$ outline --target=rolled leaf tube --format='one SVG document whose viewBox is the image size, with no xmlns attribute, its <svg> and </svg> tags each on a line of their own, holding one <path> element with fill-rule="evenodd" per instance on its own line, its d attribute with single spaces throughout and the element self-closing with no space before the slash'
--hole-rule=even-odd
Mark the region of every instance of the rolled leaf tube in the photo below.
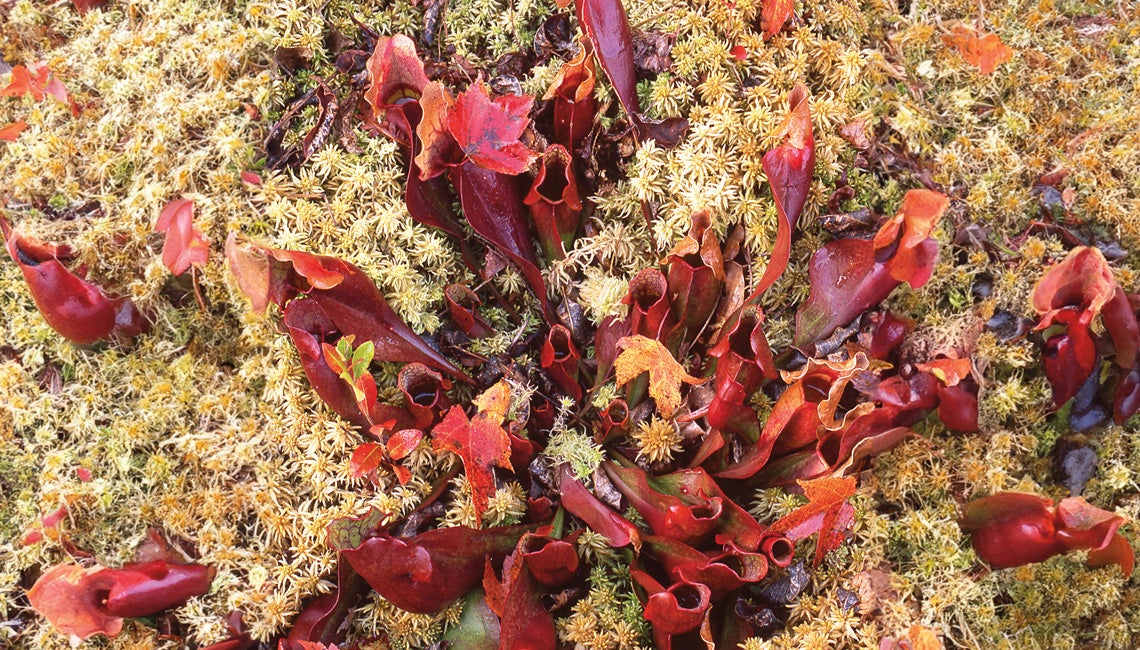
<svg viewBox="0 0 1140 650">
<path fill-rule="evenodd" d="M 680 541 L 690 545 L 698 545 L 711 537 L 725 506 L 725 499 L 718 495 L 688 493 L 685 498 L 657 490 L 651 478 L 638 468 L 622 468 L 607 462 L 603 466 L 616 487 L 645 520 L 656 535 Z"/>
<path fill-rule="evenodd" d="M 787 266 L 791 251 L 792 236 L 807 199 L 815 162 L 815 148 L 806 87 L 798 83 L 790 93 L 788 99 L 789 110 L 781 129 L 783 144 L 765 154 L 761 162 L 771 187 L 778 214 L 777 239 L 765 271 L 747 302 L 754 302 L 777 280 Z"/>
<path fill-rule="evenodd" d="M 543 535 L 529 533 L 523 536 L 519 543 L 518 549 L 526 561 L 527 568 L 538 582 L 545 587 L 553 589 L 562 586 L 571 580 L 578 571 L 579 561 L 575 544 L 580 532 L 576 531 L 565 539 L 558 539 Z"/>
<path fill-rule="evenodd" d="M 70 247 L 49 244 L 16 233 L 5 218 L 0 215 L 0 229 L 6 241 L 7 250 L 22 272 L 36 307 L 50 327 L 73 343 L 84 345 L 115 338 L 131 338 L 149 330 L 150 323 L 139 311 L 130 298 L 114 298 L 109 296 L 97 285 L 84 279 L 85 272 L 81 268 L 78 275 L 69 270 L 65 264 L 73 260 Z"/>
<path fill-rule="evenodd" d="M 583 46 L 577 55 L 571 60 L 563 65 L 547 93 L 543 99 L 554 101 L 553 116 L 554 140 L 563 146 L 572 153 L 584 140 L 591 130 L 598 109 L 594 91 L 596 75 L 589 46 Z"/>
<path fill-rule="evenodd" d="M 1102 564 L 1115 563 L 1120 565 L 1127 578 L 1135 564 L 1130 544 L 1116 542 L 1117 530 L 1123 521 L 1122 517 L 1092 506 L 1080 498 L 1065 498 L 1055 504 L 1052 499 L 1024 493 L 1002 492 L 973 501 L 964 508 L 959 524 L 962 531 L 971 534 L 972 543 L 979 557 L 995 568 L 1005 568 L 1043 561 L 1055 555 L 1078 549 L 1090 550 L 1090 563 Z"/>
<path fill-rule="evenodd" d="M 412 416 L 415 429 L 428 429 L 442 418 L 442 413 L 452 405 L 445 391 L 451 387 L 451 382 L 438 373 L 420 363 L 410 363 L 401 369 L 397 378 L 397 385 L 404 397 L 407 410 Z"/>
<path fill-rule="evenodd" d="M 477 295 L 470 289 L 463 285 L 457 284 L 450 284 L 443 289 L 451 318 L 462 331 L 469 336 L 479 338 L 490 335 L 494 331 L 476 310 L 480 303 Z"/>
<path fill-rule="evenodd" d="M 660 341 L 669 349 L 677 322 L 672 313 L 668 297 L 668 285 L 666 277 L 657 268 L 645 268 L 630 280 L 628 293 L 622 301 L 630 306 L 629 322 L 631 333 Z"/>
<path fill-rule="evenodd" d="M 215 575 L 215 569 L 210 566 L 194 564 L 171 564 L 164 561 L 156 561 L 147 563 L 127 565 L 119 569 L 107 569 L 107 575 L 113 582 L 107 594 L 105 602 L 106 611 L 111 615 L 131 618 L 151 615 L 163 610 L 182 604 L 191 597 L 207 593 Z"/>
<path fill-rule="evenodd" d="M 707 209 L 692 213 L 690 233 L 670 252 L 667 279 L 668 292 L 673 312 L 686 329 L 689 337 L 695 337 L 715 311 L 720 299 L 726 277 L 722 250 L 711 227 L 711 218 Z"/>
<path fill-rule="evenodd" d="M 647 593 L 643 614 L 644 618 L 653 625 L 655 641 L 658 648 L 672 648 L 672 636 L 695 630 L 700 626 L 711 606 L 711 590 L 703 584 L 679 581 L 666 588 L 643 571 L 633 570 L 630 575 Z"/>
<path fill-rule="evenodd" d="M 548 261 L 565 258 L 567 248 L 572 244 L 581 224 L 582 204 L 570 155 L 561 144 L 549 145 L 541 159 L 539 170 L 524 200 L 534 222 L 537 236 Z"/>
<path fill-rule="evenodd" d="M 546 371 L 561 389 L 576 400 L 580 400 L 583 394 L 582 389 L 578 382 L 579 366 L 581 355 L 574 344 L 569 329 L 560 324 L 555 324 L 551 329 L 544 344 L 540 358 L 541 367 Z"/>
</svg>

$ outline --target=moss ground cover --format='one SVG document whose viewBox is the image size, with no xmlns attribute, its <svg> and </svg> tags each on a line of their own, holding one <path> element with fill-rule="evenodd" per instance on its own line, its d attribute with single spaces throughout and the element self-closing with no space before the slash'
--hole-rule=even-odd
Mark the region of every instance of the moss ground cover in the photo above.
<svg viewBox="0 0 1140 650">
<path fill-rule="evenodd" d="M 411 481 L 352 479 L 347 467 L 361 436 L 314 395 L 277 317 L 251 313 L 220 252 L 231 230 L 272 246 L 336 256 L 361 267 L 415 331 L 431 335 L 446 330 L 445 285 L 479 285 L 452 239 L 411 220 L 403 202 L 404 164 L 397 144 L 356 128 L 354 146 L 329 145 L 292 170 L 264 170 L 264 139 L 293 97 L 335 74 L 330 34 L 360 37 L 359 21 L 379 34 L 423 36 L 427 7 L 405 2 L 115 2 L 80 15 L 71 5 L 18 1 L 0 4 L 6 66 L 45 61 L 81 107 L 76 118 L 62 102 L 0 97 L 0 123 L 28 122 L 16 142 L 0 143 L 0 206 L 9 220 L 44 240 L 70 243 L 92 278 L 153 314 L 154 329 L 130 346 L 75 347 L 52 331 L 36 311 L 16 264 L 0 263 L 0 617 L 0 645 L 52 649 L 69 643 L 30 609 L 24 595 L 36 570 L 67 558 L 61 535 L 109 565 L 126 563 L 151 526 L 188 543 L 219 572 L 209 592 L 172 611 L 188 643 L 197 646 L 226 639 L 226 614 L 241 609 L 254 638 L 266 641 L 286 632 L 308 598 L 331 590 L 337 557 L 324 538 L 329 522 L 370 509 L 407 515 L 431 492 L 430 482 L 459 463 L 424 444 L 405 460 Z M 619 140 L 616 166 L 598 171 L 591 229 L 544 273 L 552 298 L 575 292 L 591 322 L 618 313 L 631 276 L 668 253 L 688 231 L 692 212 L 707 209 L 718 237 L 741 223 L 746 253 L 758 268 L 776 241 L 777 215 L 760 161 L 778 142 L 787 94 L 799 82 L 810 88 L 817 161 L 807 204 L 793 243 L 790 266 L 761 302 L 773 348 L 792 342 L 795 309 L 808 295 L 808 260 L 829 238 L 825 217 L 862 208 L 893 215 L 906 191 L 928 185 L 950 196 L 951 210 L 932 233 L 944 252 L 924 288 L 897 290 L 885 305 L 918 323 L 906 346 L 926 352 L 971 346 L 982 377 L 978 434 L 952 433 L 932 418 L 915 426 L 920 435 L 875 458 L 860 476 L 852 539 L 826 558 L 774 637 L 746 641 L 744 648 L 871 647 L 922 624 L 953 648 L 1131 648 L 1140 636 L 1140 587 L 1115 568 L 1088 570 L 1078 553 L 1003 572 L 984 569 L 955 522 L 963 501 L 1007 489 L 1067 496 L 1054 465 L 1060 448 L 1084 445 L 1097 452 L 1096 473 L 1083 488 L 1085 499 L 1134 521 L 1140 514 L 1140 436 L 1135 418 L 1073 437 L 1066 417 L 1055 415 L 1037 344 L 982 327 L 995 316 L 1036 319 L 1029 296 L 1046 269 L 1073 246 L 1072 231 L 1119 254 L 1111 269 L 1125 292 L 1140 292 L 1140 112 L 1140 16 L 1123 4 L 1086 2 L 804 2 L 789 27 L 768 41 L 761 36 L 759 2 L 628 0 L 625 7 L 637 32 L 668 37 L 670 61 L 636 87 L 649 118 L 687 117 L 690 131 L 676 148 Z M 426 48 L 437 61 L 465 60 L 488 78 L 510 68 L 503 56 L 528 47 L 557 6 L 550 0 L 451 0 Z M 590 649 L 652 646 L 630 576 L 604 541 L 585 533 L 577 544 L 592 564 L 582 598 L 555 618 L 560 639 Z M 169 200 L 194 199 L 197 225 L 216 245 L 198 280 L 207 310 L 161 266 L 155 220 Z M 351 640 L 386 635 L 393 647 L 426 647 L 440 640 L 462 615 L 462 601 L 434 615 L 410 614 L 373 594 L 352 617 Z M 526 510 L 523 486 L 505 481 L 479 518 L 461 475 L 445 503 L 444 522 L 476 526 L 515 523 Z M 985 76 L 942 39 L 960 21 L 979 23 L 1013 49 L 1012 58 Z M 483 311 L 496 331 L 470 350 L 492 357 L 541 327 L 534 314 L 515 324 L 502 308 Z M 546 453 L 591 469 L 602 459 L 584 430 L 562 421 Z M 91 640 L 89 647 L 178 647 L 140 619 L 113 640 Z M 769 522 L 802 502 L 774 488 L 757 491 L 744 507 Z M 557 57 L 517 78 L 523 92 L 542 97 L 562 63 Z M 649 454 L 671 455 L 656 418 L 632 433 L 632 444 Z M 35 544 L 21 540 L 61 505 L 68 516 Z M 525 280 L 509 268 L 490 281 L 504 294 L 524 294 Z M 319 118 L 315 105 L 285 134 L 285 145 L 296 144 Z M 382 398 L 397 399 L 396 365 L 376 372 Z M 1053 191 L 1039 177 L 1062 167 L 1070 172 Z M 618 101 L 604 80 L 598 86 L 600 103 Z M 970 237 L 1004 253 L 998 265 Z M 1044 208 L 1065 227 L 1041 225 Z M 293 71 L 285 51 L 307 61 Z M 1135 545 L 1136 524 L 1121 527 Z"/>
</svg>

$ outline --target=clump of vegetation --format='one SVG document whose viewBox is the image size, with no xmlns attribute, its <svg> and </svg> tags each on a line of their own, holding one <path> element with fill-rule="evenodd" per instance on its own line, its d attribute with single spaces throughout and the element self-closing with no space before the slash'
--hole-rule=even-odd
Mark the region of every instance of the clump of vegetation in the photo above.
<svg viewBox="0 0 1140 650">
<path fill-rule="evenodd" d="M 1140 452 L 1136 418 L 1112 404 L 1135 372 L 1109 318 L 1039 333 L 1038 281 L 1071 250 L 1101 250 L 1106 286 L 1135 296 L 1139 152 L 1134 76 L 1140 22 L 1106 3 L 976 4 L 947 2 L 908 6 L 828 0 L 776 17 L 763 2 L 625 1 L 637 57 L 626 74 L 599 58 L 593 68 L 589 138 L 565 140 L 585 208 L 566 239 L 511 247 L 478 221 L 462 190 L 477 174 L 469 141 L 432 186 L 455 230 L 430 228 L 406 199 L 409 162 L 424 144 L 375 119 L 391 97 L 366 98 L 365 62 L 379 39 L 406 34 L 433 83 L 462 103 L 477 88 L 489 106 L 523 93 L 539 98 L 515 154 L 525 178 L 559 164 L 542 150 L 558 137 L 554 87 L 591 37 L 585 19 L 549 0 L 240 3 L 112 2 L 90 10 L 20 1 L 2 7 L 5 67 L 21 66 L 66 90 L 0 98 L 4 139 L 0 161 L 4 218 L 23 236 L 70 245 L 69 267 L 112 297 L 128 299 L 150 323 L 150 333 L 77 347 L 54 332 L 25 281 L 31 243 L 0 266 L 0 493 L 0 618 L 3 644 L 62 649 L 68 641 L 28 607 L 26 586 L 79 549 L 112 568 L 131 564 L 150 527 L 215 571 L 210 588 L 157 617 L 196 646 L 242 636 L 226 626 L 230 611 L 242 611 L 247 638 L 266 641 L 286 635 L 316 596 L 362 590 L 336 571 L 355 545 L 329 546 L 329 525 L 381 513 L 369 540 L 415 540 L 429 532 L 549 521 L 548 547 L 573 536 L 576 594 L 555 593 L 551 628 L 561 642 L 589 647 L 654 647 L 667 635 L 647 601 L 666 597 L 664 541 L 646 541 L 639 569 L 615 532 L 558 503 L 572 483 L 597 502 L 588 509 L 632 536 L 662 535 L 632 472 L 655 478 L 683 472 L 715 431 L 726 444 L 699 461 L 752 516 L 780 531 L 815 506 L 832 518 L 795 557 L 819 563 L 784 602 L 767 590 L 796 583 L 796 570 L 774 570 L 729 598 L 753 608 L 745 648 L 859 647 L 930 633 L 949 647 L 1127 647 L 1140 631 L 1135 580 L 1118 568 L 1087 569 L 1084 550 L 1001 571 L 985 569 L 957 523 L 965 502 L 1007 491 L 1035 493 L 1040 504 L 1082 495 L 1127 545 L 1135 546 Z M 346 331 L 298 324 L 296 304 L 338 304 L 336 284 L 302 267 L 300 249 L 375 287 L 406 340 L 448 353 L 432 380 L 373 350 L 357 365 L 360 337 L 343 336 L 338 357 L 318 345 Z M 516 573 L 496 561 L 482 589 L 418 614 L 372 592 L 353 607 L 347 638 L 422 648 L 468 629 L 473 611 L 494 618 L 506 602 L 525 603 L 524 543 L 514 551 Z M 872 410 L 891 424 L 875 431 L 876 455 L 853 452 L 815 473 L 803 446 L 756 452 L 758 436 L 779 434 L 797 389 L 820 385 L 836 392 L 819 430 L 847 432 Z M 817 250 L 889 250 L 890 264 L 850 268 L 892 277 L 824 331 L 805 335 L 795 316 L 806 301 L 833 318 L 845 297 L 819 298 Z M 249 284 L 220 253 L 231 232 L 257 242 L 265 263 L 289 266 L 291 294 L 263 314 L 249 309 Z M 681 259 L 710 269 L 719 256 L 726 305 L 688 323 L 673 294 L 653 313 L 654 270 L 672 288 Z M 214 246 L 189 275 L 172 276 L 155 220 L 179 199 L 193 202 L 193 227 Z M 1097 338 L 1096 358 L 1080 357 L 1080 384 L 1061 388 L 1041 358 L 1051 340 Z M 795 478 L 857 473 L 859 491 L 833 502 L 787 495 Z M 913 233 L 906 198 L 918 187 L 947 197 L 947 208 L 905 246 L 875 234 Z M 155 633 L 156 620 L 131 619 L 105 647 L 175 646 Z M 802 156 L 805 127 L 812 157 L 802 184 L 773 172 L 771 152 Z M 510 453 L 486 464 L 465 445 L 472 427 L 509 441 Z M 601 366 L 637 344 L 645 355 L 617 382 Z M 623 348 L 594 334 L 642 308 Z M 725 376 L 728 359 L 741 348 L 757 374 Z M 347 364 L 322 385 L 312 370 L 337 359 Z M 1093 456 L 1092 471 L 1076 468 L 1077 449 Z M 663 136 L 683 118 L 689 129 L 675 141 Z M 677 379 L 675 402 L 655 372 Z M 746 399 L 727 391 L 729 382 L 752 386 Z M 683 544 L 711 552 L 715 543 L 687 538 Z M 553 337 L 550 323 L 566 325 L 571 338 Z M 791 342 L 815 359 L 794 359 Z M 938 249 L 937 262 L 912 251 Z"/>
</svg>

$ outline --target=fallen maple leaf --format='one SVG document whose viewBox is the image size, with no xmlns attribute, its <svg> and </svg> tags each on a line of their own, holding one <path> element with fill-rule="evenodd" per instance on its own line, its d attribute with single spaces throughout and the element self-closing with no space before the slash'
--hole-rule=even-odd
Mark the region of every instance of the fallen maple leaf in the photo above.
<svg viewBox="0 0 1140 650">
<path fill-rule="evenodd" d="M 210 241 L 193 225 L 194 209 L 194 201 L 187 199 L 178 199 L 167 204 L 162 211 L 156 223 L 155 231 L 167 234 L 163 246 L 162 257 L 163 265 L 175 275 L 182 275 L 192 266 L 200 268 L 204 267 L 208 259 Z"/>
<path fill-rule="evenodd" d="M 781 30 L 788 19 L 792 16 L 794 9 L 794 0 L 764 0 L 761 12 L 761 22 L 763 33 L 765 40 L 769 39 Z"/>
<path fill-rule="evenodd" d="M 0 128 L 0 141 L 6 141 L 13 142 L 17 140 L 21 132 L 28 128 L 27 122 L 21 120 L 6 125 Z"/>
<path fill-rule="evenodd" d="M 772 524 L 767 531 L 768 536 L 783 534 L 792 542 L 818 532 L 819 537 L 813 562 L 818 565 L 829 552 L 837 548 L 843 540 L 843 532 L 853 524 L 854 508 L 845 501 L 855 493 L 856 477 L 836 478 L 824 478 L 798 482 L 809 502 Z"/>
<path fill-rule="evenodd" d="M 468 418 L 461 406 L 452 406 L 443 420 L 433 428 L 433 449 L 438 452 L 444 450 L 453 452 L 461 457 L 471 491 L 476 517 L 481 519 L 491 496 L 496 489 L 492 466 L 514 471 L 510 461 L 511 446 L 509 437 L 501 425 L 509 407 L 510 390 L 505 381 L 501 381 L 473 400 L 478 410 L 473 418 Z"/>
<path fill-rule="evenodd" d="M 948 46 L 957 50 L 967 62 L 978 67 L 980 72 L 988 75 L 995 71 L 998 66 L 1012 59 L 1013 50 L 1002 42 L 997 34 L 983 34 L 967 24 L 958 24 L 953 27 L 951 33 L 943 36 L 943 42 Z"/>
<path fill-rule="evenodd" d="M 476 82 L 465 91 L 459 94 L 447 115 L 447 127 L 467 157 L 477 165 L 489 170 L 514 176 L 525 171 L 538 154 L 519 142 L 519 138 L 530 123 L 528 113 L 533 103 L 533 96 L 506 95 L 491 99 L 484 83 Z"/>
<path fill-rule="evenodd" d="M 46 96 L 50 95 L 68 106 L 73 116 L 77 117 L 80 113 L 78 105 L 71 98 L 66 88 L 45 63 L 33 63 L 30 67 L 19 65 L 12 67 L 9 84 L 0 90 L 0 96 L 11 96 L 20 97 L 26 95 L 31 95 L 34 101 L 42 101 Z"/>
<path fill-rule="evenodd" d="M 669 416 L 677 409 L 681 401 L 680 390 L 681 383 L 700 384 L 703 380 L 690 376 L 674 358 L 667 348 L 658 341 L 639 335 L 626 336 L 617 342 L 617 347 L 621 350 L 614 362 L 617 386 L 622 386 L 645 372 L 649 372 L 649 392 L 656 402 L 658 411 L 664 415 Z"/>
</svg>

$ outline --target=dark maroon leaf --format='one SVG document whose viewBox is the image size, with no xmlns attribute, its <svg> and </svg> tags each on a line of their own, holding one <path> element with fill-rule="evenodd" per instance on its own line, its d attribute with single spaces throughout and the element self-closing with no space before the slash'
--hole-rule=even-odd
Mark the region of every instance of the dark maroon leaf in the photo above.
<svg viewBox="0 0 1140 650">
<path fill-rule="evenodd" d="M 393 537 L 378 527 L 384 515 L 375 509 L 361 518 L 337 519 L 328 528 L 329 543 L 380 595 L 402 609 L 418 613 L 435 613 L 476 586 L 482 577 L 486 558 L 502 558 L 513 549 L 522 535 L 533 527 L 525 526 L 501 527 L 479 530 L 463 527 L 450 527 L 430 530 L 405 540 Z"/>
</svg>

